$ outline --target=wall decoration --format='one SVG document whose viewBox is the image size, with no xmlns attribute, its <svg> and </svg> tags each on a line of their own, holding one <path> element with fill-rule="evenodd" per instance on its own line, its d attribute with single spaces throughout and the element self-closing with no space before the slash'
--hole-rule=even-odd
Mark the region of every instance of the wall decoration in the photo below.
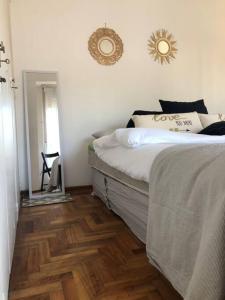
<svg viewBox="0 0 225 300">
<path fill-rule="evenodd" d="M 172 34 L 168 33 L 168 31 L 163 29 L 159 30 L 152 34 L 151 38 L 149 40 L 148 47 L 149 45 L 149 50 L 150 54 L 154 57 L 154 60 L 159 62 L 162 64 L 171 62 L 171 60 L 175 59 L 175 54 L 177 53 L 176 42 L 173 38 Z"/>
<path fill-rule="evenodd" d="M 88 49 L 93 58 L 100 64 L 105 65 L 112 65 L 116 63 L 121 57 L 123 53 L 123 44 L 121 39 L 117 33 L 112 29 L 105 27 L 103 28 L 99 28 L 93 33 L 89 39 L 88 44 Z"/>
</svg>

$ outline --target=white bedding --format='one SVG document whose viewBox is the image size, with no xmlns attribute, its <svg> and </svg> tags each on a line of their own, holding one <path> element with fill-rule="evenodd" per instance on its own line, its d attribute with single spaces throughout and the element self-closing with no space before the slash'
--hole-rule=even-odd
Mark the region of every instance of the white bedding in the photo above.
<svg viewBox="0 0 225 300">
<path fill-rule="evenodd" d="M 131 177 L 135 179 L 144 181 L 149 183 L 150 170 L 154 160 L 161 151 L 176 144 L 206 144 L 225 143 L 225 136 L 209 136 L 190 133 L 171 132 L 171 131 L 160 129 L 130 128 L 128 129 L 117 129 L 114 133 L 95 140 L 93 144 L 96 153 L 104 162 Z"/>
</svg>

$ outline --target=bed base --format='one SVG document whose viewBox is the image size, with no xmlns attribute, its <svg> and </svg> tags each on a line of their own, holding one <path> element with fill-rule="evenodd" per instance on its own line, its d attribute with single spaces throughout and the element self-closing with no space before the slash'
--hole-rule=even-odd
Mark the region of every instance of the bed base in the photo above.
<svg viewBox="0 0 225 300">
<path fill-rule="evenodd" d="M 147 220 L 148 214 L 148 204 L 149 200 L 146 194 L 136 190 L 97 170 L 93 168 L 92 178 L 93 186 L 93 194 L 99 197 L 103 201 L 106 206 L 120 216 L 132 231 L 141 241 L 145 243 L 146 239 Z"/>
</svg>

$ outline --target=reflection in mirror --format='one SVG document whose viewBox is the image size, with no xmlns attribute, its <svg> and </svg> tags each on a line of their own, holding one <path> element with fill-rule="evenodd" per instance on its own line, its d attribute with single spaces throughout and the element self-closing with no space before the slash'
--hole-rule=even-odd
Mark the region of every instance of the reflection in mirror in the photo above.
<svg viewBox="0 0 225 300">
<path fill-rule="evenodd" d="M 158 44 L 158 51 L 162 54 L 164 55 L 167 54 L 170 48 L 168 42 L 164 41 L 166 40 L 161 40 Z"/>
<path fill-rule="evenodd" d="M 114 45 L 113 41 L 108 38 L 104 38 L 99 41 L 99 47 L 100 53 L 101 51 L 103 55 L 111 55 L 114 51 Z"/>
<path fill-rule="evenodd" d="M 28 158 L 29 188 L 29 192 L 30 198 L 37 198 L 64 193 L 62 161 L 60 145 L 59 124 L 59 116 L 57 88 L 57 74 L 54 72 L 24 72 L 24 89 L 26 109 L 27 146 Z"/>
</svg>

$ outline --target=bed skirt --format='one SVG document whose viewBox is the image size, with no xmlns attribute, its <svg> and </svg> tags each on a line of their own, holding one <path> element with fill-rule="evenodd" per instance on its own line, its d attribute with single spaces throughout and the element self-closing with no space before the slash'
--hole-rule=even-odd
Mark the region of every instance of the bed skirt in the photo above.
<svg viewBox="0 0 225 300">
<path fill-rule="evenodd" d="M 93 180 L 93 190 L 94 194 L 100 198 L 105 204 L 109 209 L 113 210 L 116 214 L 120 216 L 132 231 L 141 241 L 145 243 L 146 241 L 147 220 L 148 216 L 148 207 L 149 197 L 144 193 L 139 192 L 124 184 L 112 178 L 93 168 L 92 167 L 93 173 L 92 172 Z"/>
</svg>

